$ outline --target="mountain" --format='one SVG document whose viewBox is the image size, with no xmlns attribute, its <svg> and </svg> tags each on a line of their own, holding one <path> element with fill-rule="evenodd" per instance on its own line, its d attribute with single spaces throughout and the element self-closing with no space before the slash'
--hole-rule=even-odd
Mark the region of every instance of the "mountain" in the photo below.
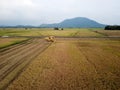
<svg viewBox="0 0 120 90">
<path fill-rule="evenodd" d="M 67 19 L 59 23 L 49 24 L 43 24 L 39 26 L 26 25 L 22 25 L 10 26 L 0 26 L 0 28 L 43 28 L 41 27 L 50 28 L 58 27 L 65 28 L 97 28 L 102 27 L 102 28 L 106 26 L 107 25 L 101 24 L 93 20 L 83 17 L 75 17 L 77 18 Z"/>
<path fill-rule="evenodd" d="M 90 28 L 95 27 L 96 28 L 101 27 L 105 27 L 105 25 L 103 24 L 101 24 L 93 20 L 83 17 L 76 17 L 78 18 L 67 19 L 59 23 L 49 24 L 43 24 L 39 26 L 42 27 L 50 27 L 51 28 L 56 27 L 69 28 L 89 28 L 92 27 Z"/>
</svg>

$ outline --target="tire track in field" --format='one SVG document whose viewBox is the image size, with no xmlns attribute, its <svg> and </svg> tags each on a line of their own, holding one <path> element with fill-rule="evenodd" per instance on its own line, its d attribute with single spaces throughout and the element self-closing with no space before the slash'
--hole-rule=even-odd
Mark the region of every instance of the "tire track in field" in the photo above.
<svg viewBox="0 0 120 90">
<path fill-rule="evenodd" d="M 32 39 L 28 39 L 21 42 L 17 44 L 13 45 L 11 45 L 7 47 L 0 49 L 0 55 L 5 52 L 9 50 L 10 49 L 16 48 L 15 47 L 20 45 L 25 44 L 28 42 L 32 41 L 34 39 L 30 38 Z"/>
<path fill-rule="evenodd" d="M 14 46 L 9 47 L 9 49 L 3 52 L 0 52 L 1 56 L 0 54 L 0 60 L 2 60 L 2 58 L 7 56 L 8 55 L 13 55 L 16 51 L 17 50 L 22 50 L 20 49 L 25 48 L 23 47 L 32 43 L 28 43 L 31 41 L 27 41 L 27 42 L 23 44 L 23 43 L 18 44 Z M 32 39 L 32 41 L 33 41 L 33 40 Z"/>
<path fill-rule="evenodd" d="M 0 49 L 0 56 L 4 56 L 2 55 L 7 54 L 13 52 L 13 50 L 15 50 L 21 48 L 23 45 L 30 44 L 31 41 L 32 43 L 33 39 L 30 39 L 30 40 L 23 42 L 21 42 L 21 43 L 10 46 L 3 49 Z"/>
<path fill-rule="evenodd" d="M 89 59 L 83 50 L 79 47 L 80 52 L 83 54 L 83 57 L 84 55 L 88 63 L 90 63 L 94 68 L 96 73 L 98 74 L 97 68 L 95 64 L 89 60 Z"/>
<path fill-rule="evenodd" d="M 1 62 L 0 60 L 1 63 L 5 57 L 6 59 L 7 55 L 8 57 L 13 55 L 19 51 L 21 51 L 21 50 L 26 48 L 24 47 L 26 47 L 31 44 L 32 44 L 31 41 L 34 42 L 36 40 L 31 39 L 33 40 L 30 40 L 26 42 L 23 43 L 25 44 L 21 43 L 20 44 L 13 46 L 11 46 L 10 49 L 7 50 L 3 52 L 0 52 L 1 56 L 0 54 L 0 58 Z"/>
<path fill-rule="evenodd" d="M 120 85 L 115 75 L 113 75 L 106 70 L 107 65 L 111 64 L 110 63 L 106 64 L 105 62 L 100 63 L 103 61 L 107 55 L 106 55 L 102 57 L 102 53 L 101 55 L 98 55 L 102 52 L 97 50 L 102 49 L 102 48 L 98 46 L 97 46 L 93 48 L 90 44 L 90 47 L 88 47 L 88 43 L 82 43 L 81 45 L 77 44 L 79 43 L 78 41 L 76 46 L 76 42 L 67 42 L 63 40 L 64 41 L 59 41 L 55 43 L 53 43 L 49 49 L 48 49 L 35 60 L 31 63 L 27 69 L 22 73 L 20 77 L 13 82 L 7 89 L 8 90 L 51 90 L 118 90 Z M 78 49 L 80 48 L 81 50 Z"/>
<path fill-rule="evenodd" d="M 108 53 L 106 52 L 105 54 L 103 54 L 104 53 L 104 50 L 101 49 L 101 51 L 97 49 L 94 49 L 94 50 L 93 49 L 89 49 L 91 52 L 97 52 L 97 53 L 93 53 L 94 54 L 94 56 L 96 56 L 99 57 L 100 60 L 101 61 L 101 64 L 100 64 L 101 66 L 106 66 L 106 67 L 109 67 L 110 69 L 109 64 L 111 64 L 114 58 L 114 64 L 120 63 L 120 61 L 118 60 L 118 58 L 115 57 L 115 58 L 114 57 L 111 57 L 113 55 L 114 55 L 108 52 Z M 87 58 L 89 58 L 89 55 L 87 56 L 87 54 L 88 52 L 85 51 L 85 50 L 82 50 L 83 53 L 84 53 L 84 54 Z M 110 71 L 106 71 L 116 76 L 116 77 L 120 77 L 120 76 L 117 75 L 117 74 Z M 92 64 L 94 64 L 97 69 L 97 65 L 95 65 L 96 63 L 91 60 L 91 59 L 88 59 L 89 62 L 91 62 Z M 106 63 L 102 63 L 102 61 L 106 61 L 107 60 L 109 64 Z M 109 55 L 111 55 L 110 57 Z M 111 63 L 109 61 L 111 61 Z M 120 67 L 118 67 L 120 69 Z M 100 52 L 103 52 L 103 53 Z M 106 59 L 106 58 L 108 58 Z M 85 53 L 86 53 L 86 54 Z M 101 54 L 100 53 L 101 53 Z M 108 54 L 109 54 L 109 55 Z M 114 65 L 113 65 L 114 66 Z"/>
<path fill-rule="evenodd" d="M 36 49 L 34 49 L 30 52 L 23 56 L 17 61 L 15 61 L 17 62 L 12 65 L 10 65 L 12 66 L 7 69 L 5 70 L 7 71 L 3 70 L 5 72 L 3 72 L 1 76 L 0 74 L 0 80 L 4 79 L 6 75 L 10 73 L 12 70 L 16 68 L 16 66 L 20 65 L 22 63 L 26 61 L 23 61 L 29 57 L 29 56 L 33 54 L 33 52 L 34 52 L 40 48 L 42 47 L 42 45 L 40 46 L 38 48 L 38 45 Z"/>
<path fill-rule="evenodd" d="M 0 57 L 0 61 L 1 59 L 0 64 L 0 69 L 4 67 L 2 66 L 6 66 L 4 65 L 8 64 L 13 60 L 14 60 L 15 57 L 17 57 L 23 53 L 27 51 L 26 50 L 31 48 L 33 48 L 29 46 L 33 46 L 34 48 L 34 45 L 30 44 L 26 45 L 25 45 L 20 48 L 19 48 L 16 50 L 10 53 L 2 55 L 4 56 L 2 57 Z M 36 44 L 35 43 L 35 45 L 36 45 Z M 28 47 L 30 48 L 27 48 Z"/>
<path fill-rule="evenodd" d="M 0 49 L 1 50 L 0 53 L 0 57 L 3 57 L 4 55 L 5 53 L 5 55 L 10 53 L 10 55 L 13 51 L 14 53 L 14 50 L 22 48 L 24 45 L 27 45 L 34 41 L 34 39 L 31 39 L 25 42 L 22 42 L 18 44 L 14 45 L 4 48 L 6 50 Z"/>
<path fill-rule="evenodd" d="M 16 53 L 17 53 L 18 50 L 21 51 L 24 47 L 25 46 L 31 44 L 29 43 L 30 44 L 26 44 L 32 40 L 29 40 L 29 41 L 15 45 L 14 45 L 6 48 L 10 48 L 5 50 L 6 51 L 0 52 L 0 61 L 1 63 L 4 59 L 5 58 L 8 56 L 8 57 L 14 55 Z M 17 50 L 17 51 L 16 51 L 16 50 Z"/>
<path fill-rule="evenodd" d="M 100 81 L 101 82 L 101 86 L 105 88 L 105 90 L 107 89 L 114 90 L 118 90 L 120 88 L 119 84 L 120 86 L 120 77 L 114 73 L 106 69 L 106 67 L 107 67 L 109 66 L 105 63 L 102 63 L 101 59 L 102 60 L 107 60 L 105 59 L 106 57 L 106 55 L 102 54 L 103 55 L 99 54 L 102 52 L 95 48 L 93 49 L 95 50 L 91 49 L 90 50 L 88 49 L 86 50 L 81 48 L 80 46 L 79 49 L 83 54 L 86 58 L 86 59 L 94 68 L 98 77 L 97 76 L 96 81 Z M 97 59 L 98 57 L 101 62 L 97 63 L 99 62 L 93 61 L 96 59 L 97 61 L 96 57 Z M 109 57 L 107 57 L 109 61 L 110 59 L 110 61 L 113 60 Z M 89 52 L 88 54 L 88 50 L 90 52 L 91 50 L 91 55 Z M 93 56 L 95 57 L 90 57 Z"/>
<path fill-rule="evenodd" d="M 4 60 L 1 64 L 0 64 L 1 66 L 4 65 L 5 67 L 2 67 L 0 68 L 0 72 L 4 71 L 4 73 L 7 67 L 9 68 L 8 65 L 11 65 L 12 66 L 12 64 L 14 64 L 15 62 L 18 62 L 23 56 L 29 54 L 29 52 L 28 53 L 26 53 L 28 50 L 31 50 L 33 48 L 36 47 L 36 45 L 32 45 L 32 44 L 26 47 L 25 45 L 25 48 L 22 49 L 19 53 L 16 52 L 17 54 L 14 53 L 15 54 L 10 57 L 7 56 L 8 58 Z M 26 48 L 29 47 L 29 48 Z M 0 74 L 1 77 L 1 74 Z M 25 53 L 26 53 L 26 54 Z M 17 58 L 16 57 L 17 57 Z M 19 58 L 18 57 L 19 57 Z M 14 62 L 14 63 L 13 62 Z"/>
<path fill-rule="evenodd" d="M 0 69 L 0 76 L 1 76 L 1 73 L 6 72 L 7 68 L 9 68 L 11 66 L 14 65 L 14 63 L 18 62 L 20 60 L 24 58 L 24 56 L 29 55 L 30 52 L 27 51 L 31 50 L 32 53 L 32 50 L 34 50 L 33 48 L 39 46 L 37 44 L 34 44 L 32 45 L 32 44 L 29 44 L 29 46 L 25 46 L 25 48 L 22 49 L 21 52 L 18 52 L 18 53 L 14 53 L 14 55 L 8 58 L 6 57 L 6 60 L 5 60 L 6 62 L 2 63 L 3 64 L 5 63 L 5 67 L 3 67 Z M 33 49 L 31 50 L 31 49 Z M 16 58 L 17 57 L 17 58 Z"/>
<path fill-rule="evenodd" d="M 6 59 L 7 63 L 9 61 L 11 62 L 6 64 L 5 65 L 4 67 L 0 69 L 0 83 L 4 82 L 4 78 L 5 80 L 8 75 L 9 77 L 9 74 L 13 72 L 16 68 L 21 66 L 21 65 L 25 63 L 24 67 L 30 62 L 32 58 L 33 58 L 39 54 L 47 48 L 47 47 L 51 44 L 42 40 L 38 40 L 40 39 L 37 40 L 32 43 L 34 44 L 29 44 L 25 46 L 22 47 L 26 47 L 22 49 L 21 52 L 17 52 L 18 53 L 15 52 L 13 56 L 9 58 L 6 57 L 7 61 Z M 4 85 L 0 87 L 1 88 L 3 88 L 7 85 Z M 8 83 L 12 81 L 10 79 L 10 81 Z M 23 68 L 22 66 L 21 69 Z M 17 51 L 17 49 L 15 50 Z M 19 72 L 18 70 L 17 72 Z M 14 80 L 14 77 L 13 78 Z"/>
</svg>

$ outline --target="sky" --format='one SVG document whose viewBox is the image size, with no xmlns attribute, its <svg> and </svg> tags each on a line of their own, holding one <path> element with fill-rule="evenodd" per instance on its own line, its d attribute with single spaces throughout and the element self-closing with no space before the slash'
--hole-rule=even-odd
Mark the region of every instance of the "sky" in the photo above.
<svg viewBox="0 0 120 90">
<path fill-rule="evenodd" d="M 78 17 L 86 17 L 90 19 L 94 20 L 100 23 L 105 24 L 116 25 L 120 25 L 120 0 L 0 0 L 0 25 L 36 25 L 36 26 L 41 24 L 56 23 L 63 21 L 63 20 Z"/>
</svg>

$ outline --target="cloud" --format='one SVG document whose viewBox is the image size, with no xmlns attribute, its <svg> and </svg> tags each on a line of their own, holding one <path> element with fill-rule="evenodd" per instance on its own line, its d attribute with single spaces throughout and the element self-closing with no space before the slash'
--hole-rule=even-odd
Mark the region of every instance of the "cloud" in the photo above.
<svg viewBox="0 0 120 90">
<path fill-rule="evenodd" d="M 119 14 L 120 6 L 119 4 L 120 2 L 119 0 L 0 0 L 0 25 L 7 24 L 11 25 L 12 24 L 27 24 L 38 25 L 42 23 L 50 23 L 59 22 L 67 18 L 80 17 L 87 17 L 95 20 L 102 23 L 109 24 L 120 24 L 120 21 L 118 21 L 118 18 L 120 18 L 120 12 Z"/>
</svg>

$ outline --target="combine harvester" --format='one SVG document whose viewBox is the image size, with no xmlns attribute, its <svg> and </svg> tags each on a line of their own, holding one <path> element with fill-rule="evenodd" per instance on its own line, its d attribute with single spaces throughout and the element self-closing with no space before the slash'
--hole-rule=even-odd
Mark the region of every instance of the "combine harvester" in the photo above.
<svg viewBox="0 0 120 90">
<path fill-rule="evenodd" d="M 53 36 L 48 36 L 50 37 L 46 37 L 45 40 L 49 42 L 55 42 L 55 37 Z"/>
</svg>

